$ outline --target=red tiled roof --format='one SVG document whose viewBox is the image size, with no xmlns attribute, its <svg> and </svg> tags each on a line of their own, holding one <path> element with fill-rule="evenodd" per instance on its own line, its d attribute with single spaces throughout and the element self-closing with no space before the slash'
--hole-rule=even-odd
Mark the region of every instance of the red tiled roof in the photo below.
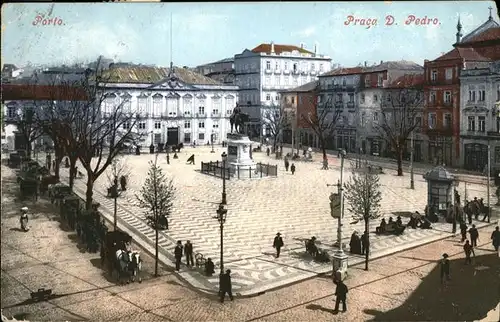
<svg viewBox="0 0 500 322">
<path fill-rule="evenodd" d="M 495 27 L 497 28 L 491 28 L 477 35 L 466 42 L 462 44 L 467 44 L 475 42 L 480 42 L 492 40 L 500 40 L 500 27 Z M 460 45 L 463 43 L 459 43 L 456 45 Z"/>
<path fill-rule="evenodd" d="M 313 54 L 313 53 L 305 49 L 292 45 L 284 45 L 274 44 L 274 50 L 276 54 L 280 54 L 283 52 L 291 52 L 295 50 L 299 51 L 300 53 Z M 271 52 L 271 44 L 266 44 L 264 43 L 259 45 L 253 49 L 251 51 L 255 53 L 265 53 L 270 54 Z"/>
<path fill-rule="evenodd" d="M 52 100 L 56 101 L 83 100 L 87 100 L 87 96 L 85 90 L 81 88 L 70 87 L 66 86 L 29 85 L 25 85 L 3 84 L 1 88 L 2 90 L 2 101 L 13 100 Z"/>
<path fill-rule="evenodd" d="M 423 86 L 424 82 L 424 75 L 422 74 L 406 74 L 391 82 L 388 86 L 388 88 L 413 88 L 421 86 Z"/>
<path fill-rule="evenodd" d="M 472 48 L 463 48 L 457 47 L 441 56 L 435 59 L 434 61 L 450 60 L 455 59 L 464 59 L 467 61 L 490 61 L 490 59 L 485 57 L 481 55 L 476 51 Z"/>
<path fill-rule="evenodd" d="M 359 74 L 364 72 L 365 70 L 364 68 L 360 67 L 355 67 L 351 68 L 341 68 L 335 69 L 320 75 L 318 76 L 335 76 L 344 75 Z"/>
</svg>

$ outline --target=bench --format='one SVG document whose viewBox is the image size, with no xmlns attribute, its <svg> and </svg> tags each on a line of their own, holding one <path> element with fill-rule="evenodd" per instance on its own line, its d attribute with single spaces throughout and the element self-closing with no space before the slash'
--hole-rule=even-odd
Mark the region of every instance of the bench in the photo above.
<svg viewBox="0 0 500 322">
<path fill-rule="evenodd" d="M 51 289 L 47 289 L 41 288 L 37 290 L 39 291 L 33 292 L 31 292 L 31 299 L 32 299 L 37 302 L 40 301 L 44 301 L 48 300 L 51 296 L 52 295 L 52 291 Z"/>
<path fill-rule="evenodd" d="M 393 223 L 387 223 L 385 227 L 385 230 L 383 231 L 380 230 L 380 226 L 376 228 L 376 234 L 392 234 L 399 235 L 403 233 L 406 227 L 407 226 L 397 226 L 395 222 Z"/>
</svg>

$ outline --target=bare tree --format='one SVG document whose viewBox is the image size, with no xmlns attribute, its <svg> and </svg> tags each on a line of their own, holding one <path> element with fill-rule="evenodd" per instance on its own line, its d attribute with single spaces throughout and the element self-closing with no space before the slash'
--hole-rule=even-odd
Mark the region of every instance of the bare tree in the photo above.
<svg viewBox="0 0 500 322">
<path fill-rule="evenodd" d="M 155 276 L 158 276 L 158 247 L 159 231 L 162 220 L 165 220 L 168 228 L 168 217 L 171 213 L 173 208 L 173 201 L 175 194 L 175 189 L 172 178 L 169 181 L 158 164 L 158 154 L 156 154 L 154 161 L 149 161 L 149 170 L 145 181 L 139 193 L 136 197 L 139 202 L 139 207 L 145 209 L 147 219 L 152 218 L 153 226 L 155 230 Z"/>
<path fill-rule="evenodd" d="M 395 153 L 398 168 L 397 172 L 398 176 L 403 176 L 403 171 L 402 162 L 407 140 L 413 131 L 420 125 L 419 118 L 422 114 L 423 102 L 423 94 L 421 85 L 412 85 L 405 88 L 391 88 L 387 89 L 386 96 L 382 105 L 382 115 L 381 122 L 376 125 L 376 129 L 387 144 Z"/>
<path fill-rule="evenodd" d="M 301 114 L 300 118 L 305 121 L 311 130 L 315 133 L 318 138 L 320 146 L 323 156 L 323 160 L 327 160 L 326 145 L 327 147 L 327 139 L 332 136 L 336 128 L 337 123 L 341 116 L 341 110 L 335 110 L 332 100 L 334 99 L 330 95 L 326 102 L 317 107 L 314 111 L 308 112 L 307 115 Z"/>
<path fill-rule="evenodd" d="M 264 123 L 270 130 L 270 134 L 273 140 L 273 147 L 275 151 L 277 147 L 278 139 L 287 125 L 288 121 L 286 116 L 284 112 L 278 107 L 272 107 L 264 113 L 263 118 Z"/>
<path fill-rule="evenodd" d="M 26 158 L 31 158 L 32 148 L 32 143 L 36 141 L 42 135 L 42 131 L 40 129 L 37 125 L 36 118 L 37 112 L 35 103 L 36 101 L 34 95 L 30 95 L 33 100 L 29 103 L 25 104 L 20 108 L 16 111 L 16 115 L 12 121 L 15 123 L 17 130 L 21 135 L 25 144 L 26 154 Z"/>
<path fill-rule="evenodd" d="M 77 157 L 86 171 L 87 177 L 86 204 L 87 209 L 91 209 L 94 183 L 111 164 L 114 158 L 123 150 L 125 143 L 129 142 L 136 133 L 135 129 L 139 118 L 139 113 L 132 113 L 130 109 L 129 98 L 122 98 L 106 90 L 106 85 L 112 77 L 112 72 L 99 68 L 88 74 L 80 82 L 80 87 L 84 89 L 88 99 L 84 101 L 80 101 L 75 108 L 76 113 L 74 123 L 67 129 L 73 133 L 68 136 L 72 147 L 77 149 L 70 149 Z"/>
<path fill-rule="evenodd" d="M 344 196 L 347 202 L 348 210 L 353 214 L 354 223 L 364 220 L 367 242 L 369 246 L 369 223 L 371 219 L 375 219 L 379 217 L 379 211 L 381 199 L 382 199 L 381 188 L 378 175 L 370 172 L 367 167 L 357 172 L 353 171 L 351 176 L 348 181 L 344 184 Z M 368 270 L 369 252 L 367 249 L 365 256 L 365 270 Z"/>
<path fill-rule="evenodd" d="M 130 170 L 127 165 L 124 159 L 116 157 L 112 162 L 106 174 L 108 181 L 111 187 L 110 186 L 109 196 L 114 199 L 114 210 L 113 217 L 114 215 L 113 225 L 115 232 L 117 229 L 117 200 L 122 194 L 126 189 L 126 183 L 130 174 Z M 119 189 L 119 182 L 121 187 Z M 125 186 L 122 184 L 125 183 Z"/>
</svg>

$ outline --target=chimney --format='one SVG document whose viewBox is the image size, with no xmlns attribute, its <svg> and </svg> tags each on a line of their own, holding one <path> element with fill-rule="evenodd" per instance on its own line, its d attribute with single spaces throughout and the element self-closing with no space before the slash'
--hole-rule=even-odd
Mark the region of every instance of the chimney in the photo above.
<svg viewBox="0 0 500 322">
<path fill-rule="evenodd" d="M 275 52 L 274 42 L 272 40 L 271 45 L 271 54 L 274 54 Z"/>
<path fill-rule="evenodd" d="M 304 49 L 304 43 L 301 42 L 300 44 L 300 48 L 303 49 Z"/>
<path fill-rule="evenodd" d="M 364 67 L 367 67 L 367 61 L 364 62 Z"/>
<path fill-rule="evenodd" d="M 317 52 L 317 47 L 318 47 L 317 43 L 315 43 L 314 48 L 314 53 L 316 56 Z"/>
<path fill-rule="evenodd" d="M 381 59 L 380 64 L 383 64 L 383 61 Z"/>
</svg>

